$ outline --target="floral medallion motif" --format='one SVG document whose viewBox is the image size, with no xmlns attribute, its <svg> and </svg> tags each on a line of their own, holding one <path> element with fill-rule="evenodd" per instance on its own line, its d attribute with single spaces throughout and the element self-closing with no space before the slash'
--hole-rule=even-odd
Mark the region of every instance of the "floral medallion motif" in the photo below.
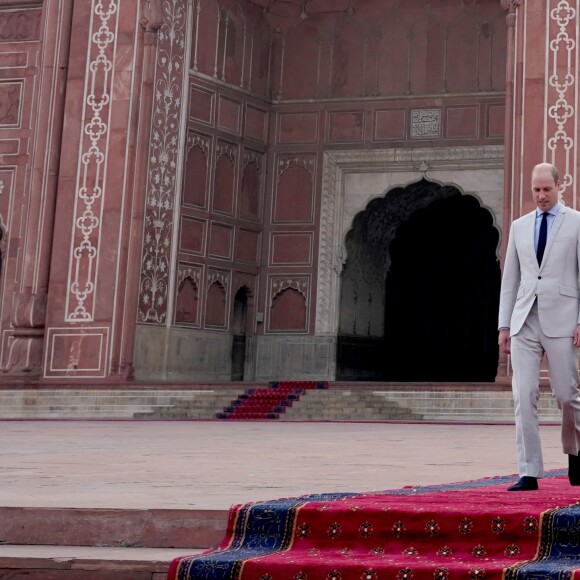
<svg viewBox="0 0 580 580">
<path fill-rule="evenodd" d="M 296 534 L 299 539 L 304 539 L 308 537 L 310 535 L 311 531 L 311 526 L 305 523 L 298 525 Z"/>
<path fill-rule="evenodd" d="M 538 519 L 532 516 L 530 516 L 525 518 L 523 526 L 525 532 L 529 533 L 533 533 L 537 531 L 538 527 Z"/>
<path fill-rule="evenodd" d="M 338 523 L 334 523 L 329 526 L 327 534 L 329 538 L 334 539 L 338 538 L 340 536 L 341 532 L 341 525 Z"/>
<path fill-rule="evenodd" d="M 431 520 L 426 523 L 425 528 L 426 533 L 430 536 L 434 536 L 438 534 L 440 531 L 440 527 L 437 521 L 433 520 Z"/>
<path fill-rule="evenodd" d="M 520 553 L 520 548 L 516 545 L 511 545 L 507 546 L 504 552 L 505 556 L 510 557 L 514 557 L 519 555 Z"/>
<path fill-rule="evenodd" d="M 498 534 L 502 534 L 505 530 L 505 521 L 504 519 L 500 517 L 495 517 L 497 518 L 492 519 L 491 528 L 493 533 Z"/>
<path fill-rule="evenodd" d="M 473 522 L 470 518 L 465 518 L 460 521 L 459 526 L 459 532 L 464 535 L 467 535 L 471 533 L 473 529 Z"/>
<path fill-rule="evenodd" d="M 405 526 L 403 522 L 402 521 L 398 521 L 393 524 L 392 530 L 394 536 L 398 538 L 405 532 Z"/>
</svg>

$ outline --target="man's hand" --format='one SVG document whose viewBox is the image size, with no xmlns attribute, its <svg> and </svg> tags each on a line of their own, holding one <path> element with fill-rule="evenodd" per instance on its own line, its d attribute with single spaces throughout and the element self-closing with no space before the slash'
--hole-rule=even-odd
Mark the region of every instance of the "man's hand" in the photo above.
<svg viewBox="0 0 580 580">
<path fill-rule="evenodd" d="M 499 335 L 498 342 L 500 350 L 504 354 L 510 354 L 511 352 L 510 343 L 511 345 L 510 334 L 510 330 L 500 330 Z M 578 325 L 576 329 L 576 333 L 574 339 L 576 345 L 576 340 L 580 340 L 580 325 Z"/>
<path fill-rule="evenodd" d="M 576 327 L 573 338 L 573 343 L 575 347 L 580 347 L 580 325 L 579 323 Z"/>
</svg>

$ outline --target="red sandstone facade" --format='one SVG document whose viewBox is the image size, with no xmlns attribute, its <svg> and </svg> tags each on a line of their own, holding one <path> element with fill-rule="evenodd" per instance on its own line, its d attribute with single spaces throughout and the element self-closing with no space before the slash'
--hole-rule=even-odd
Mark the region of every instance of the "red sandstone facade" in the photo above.
<svg viewBox="0 0 580 580">
<path fill-rule="evenodd" d="M 286 2 L 263 0 L 0 0 L 0 96 L 1 360 L 4 382 L 25 376 L 47 383 L 128 380 L 268 380 L 280 378 L 389 378 L 388 374 L 357 375 L 362 367 L 371 367 L 395 328 L 389 326 L 389 267 L 396 271 L 396 240 L 404 224 L 433 201 L 457 194 L 476 201 L 472 213 L 491 233 L 490 252 L 497 263 L 510 222 L 531 208 L 527 175 L 538 160 L 553 161 L 561 168 L 565 203 L 576 208 L 578 75 L 577 27 L 580 7 L 577 0 L 444 0 L 317 0 Z M 495 349 L 494 299 L 488 297 L 474 309 L 483 313 L 487 346 L 472 345 L 470 350 Z M 360 241 L 376 224 L 382 255 L 371 265 L 374 245 Z M 436 358 L 455 365 L 452 345 L 444 343 Z M 424 343 L 412 353 L 420 362 Z M 414 195 L 417 182 L 427 188 Z"/>
</svg>

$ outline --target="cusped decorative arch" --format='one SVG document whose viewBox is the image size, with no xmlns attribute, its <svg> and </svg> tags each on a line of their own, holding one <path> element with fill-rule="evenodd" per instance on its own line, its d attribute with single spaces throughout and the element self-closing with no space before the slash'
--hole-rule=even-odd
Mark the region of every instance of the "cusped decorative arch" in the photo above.
<svg viewBox="0 0 580 580">
<path fill-rule="evenodd" d="M 451 185 L 476 198 L 494 215 L 497 228 L 501 225 L 503 214 L 503 170 L 504 146 L 476 146 L 471 147 L 363 150 L 355 151 L 328 151 L 324 154 L 321 210 L 315 335 L 320 336 L 336 336 L 338 328 L 338 311 L 340 292 L 339 278 L 346 256 L 344 241 L 355 216 L 366 207 L 371 200 L 380 197 L 394 188 L 401 188 L 425 178 L 443 185 Z"/>
</svg>

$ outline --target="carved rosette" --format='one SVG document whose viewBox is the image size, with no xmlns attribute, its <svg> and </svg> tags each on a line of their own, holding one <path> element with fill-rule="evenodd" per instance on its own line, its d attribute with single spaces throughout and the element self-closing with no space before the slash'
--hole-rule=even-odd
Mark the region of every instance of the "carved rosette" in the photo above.
<svg viewBox="0 0 580 580">
<path fill-rule="evenodd" d="M 157 55 L 154 105 L 151 133 L 146 199 L 144 244 L 143 248 L 138 317 L 138 321 L 160 324 L 166 321 L 173 222 L 173 212 L 177 185 L 176 178 L 180 139 L 186 27 L 187 19 L 187 5 L 185 0 L 164 0 L 161 5 L 163 20 L 158 32 L 159 38 Z"/>
<path fill-rule="evenodd" d="M 93 321 L 98 257 L 100 249 L 101 226 L 106 188 L 105 171 L 108 152 L 110 121 L 112 109 L 111 97 L 113 70 L 113 62 L 116 46 L 116 32 L 119 8 L 118 1 L 92 0 L 92 13 L 88 60 L 85 82 L 86 90 L 83 101 L 83 117 L 85 123 L 82 129 L 75 197 L 73 243 L 68 274 L 66 304 L 66 322 Z"/>
<path fill-rule="evenodd" d="M 576 69 L 577 51 L 577 43 L 576 32 L 578 13 L 568 0 L 550 0 L 548 4 L 550 23 L 547 34 L 554 30 L 549 39 L 548 73 L 546 79 L 547 103 L 546 101 L 547 123 L 546 159 L 559 168 L 561 185 L 560 192 L 563 196 L 572 184 L 575 171 L 574 153 L 575 149 L 574 135 L 575 131 L 575 107 L 577 75 Z"/>
</svg>

